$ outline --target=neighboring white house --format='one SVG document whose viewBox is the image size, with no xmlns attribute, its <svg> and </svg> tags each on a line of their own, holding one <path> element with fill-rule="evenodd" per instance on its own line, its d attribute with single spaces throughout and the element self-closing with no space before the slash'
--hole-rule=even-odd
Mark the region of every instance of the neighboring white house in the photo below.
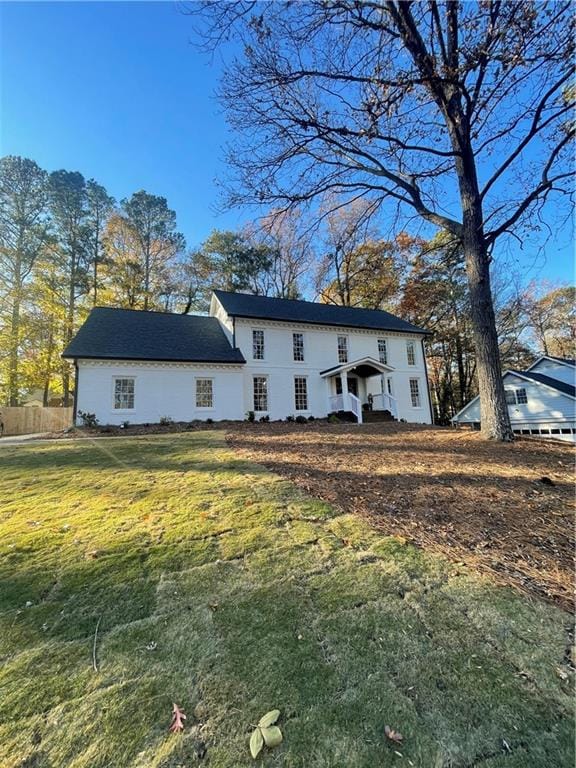
<svg viewBox="0 0 576 768">
<path fill-rule="evenodd" d="M 525 371 L 508 370 L 503 374 L 503 378 L 511 423 L 515 434 L 538 436 L 576 442 L 576 375 L 575 360 L 548 356 L 542 356 Z M 480 398 L 476 397 L 452 418 L 453 423 L 480 426 Z"/>
<path fill-rule="evenodd" d="M 333 412 L 350 412 L 362 423 L 363 408 L 390 412 L 395 418 L 417 423 L 432 423 L 423 340 L 427 332 L 386 312 L 217 291 L 212 296 L 209 316 L 185 315 L 96 307 L 63 353 L 76 364 L 77 410 L 95 414 L 101 424 L 154 423 L 167 416 L 176 421 L 242 419 L 252 410 L 257 418 L 284 419 L 289 416 L 324 417 Z"/>
</svg>

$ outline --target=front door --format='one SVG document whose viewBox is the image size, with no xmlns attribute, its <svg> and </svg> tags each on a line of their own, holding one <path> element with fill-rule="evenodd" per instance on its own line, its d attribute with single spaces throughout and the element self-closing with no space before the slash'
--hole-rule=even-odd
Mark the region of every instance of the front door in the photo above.
<svg viewBox="0 0 576 768">
<path fill-rule="evenodd" d="M 358 378 L 348 376 L 347 379 L 348 391 L 358 397 Z M 336 386 L 336 395 L 342 394 L 342 385 L 340 376 L 337 376 L 335 380 Z"/>
</svg>

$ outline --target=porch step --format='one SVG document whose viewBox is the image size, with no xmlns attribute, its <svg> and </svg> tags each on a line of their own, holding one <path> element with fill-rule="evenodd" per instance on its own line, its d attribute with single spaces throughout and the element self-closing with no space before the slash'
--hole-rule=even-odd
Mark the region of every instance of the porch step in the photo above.
<svg viewBox="0 0 576 768">
<path fill-rule="evenodd" d="M 363 411 L 363 419 L 364 423 L 391 422 L 395 422 L 396 420 L 388 410 L 381 411 Z"/>
</svg>

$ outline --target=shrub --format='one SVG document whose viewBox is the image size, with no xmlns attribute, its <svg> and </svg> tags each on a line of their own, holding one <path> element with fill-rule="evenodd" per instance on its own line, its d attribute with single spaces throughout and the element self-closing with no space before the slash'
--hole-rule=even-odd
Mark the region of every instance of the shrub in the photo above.
<svg viewBox="0 0 576 768">
<path fill-rule="evenodd" d="M 124 429 L 126 429 L 129 427 L 130 423 L 128 420 L 126 420 L 121 423 L 121 427 Z"/>
<path fill-rule="evenodd" d="M 207 418 L 206 420 L 206 424 L 213 424 L 213 419 L 211 418 Z"/>
<path fill-rule="evenodd" d="M 295 419 L 294 415 L 289 415 L 286 417 L 286 421 L 289 422 L 294 422 L 295 420 Z"/>
<path fill-rule="evenodd" d="M 308 421 L 311 422 L 315 421 L 315 417 L 312 415 L 311 414 L 308 418 Z"/>
<path fill-rule="evenodd" d="M 265 415 L 260 418 L 259 421 L 263 423 L 266 423 L 270 421 L 270 419 L 269 415 Z"/>
<path fill-rule="evenodd" d="M 159 424 L 162 425 L 169 425 L 174 423 L 174 421 L 172 417 L 168 416 L 161 416 L 159 420 Z"/>
<path fill-rule="evenodd" d="M 77 415 L 81 420 L 84 427 L 94 428 L 97 427 L 99 422 L 94 413 L 90 413 L 79 410 Z"/>
<path fill-rule="evenodd" d="M 246 420 L 251 423 L 255 421 L 255 415 L 254 411 L 248 411 L 246 414 Z"/>
<path fill-rule="evenodd" d="M 336 414 L 333 413 L 328 416 L 328 422 L 332 424 L 340 423 L 340 420 Z"/>
<path fill-rule="evenodd" d="M 295 419 L 296 423 L 302 424 L 307 423 L 307 419 L 306 417 L 302 415 L 298 415 Z"/>
</svg>

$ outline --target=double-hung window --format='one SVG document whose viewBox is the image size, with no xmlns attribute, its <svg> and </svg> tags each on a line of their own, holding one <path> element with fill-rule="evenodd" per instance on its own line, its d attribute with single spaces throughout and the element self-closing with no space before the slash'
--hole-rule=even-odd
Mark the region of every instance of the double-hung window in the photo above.
<svg viewBox="0 0 576 768">
<path fill-rule="evenodd" d="M 408 365 L 412 366 L 416 365 L 416 358 L 415 345 L 413 341 L 407 341 L 406 343 L 407 359 Z"/>
<path fill-rule="evenodd" d="M 386 339 L 378 339 L 378 347 L 379 359 L 381 363 L 386 364 L 388 363 L 387 356 L 387 346 Z"/>
<path fill-rule="evenodd" d="M 295 377 L 294 380 L 295 406 L 295 411 L 304 411 L 308 410 L 307 381 L 306 377 Z"/>
<path fill-rule="evenodd" d="M 253 379 L 253 408 L 255 412 L 262 412 L 268 410 L 268 381 L 267 377 L 259 376 L 255 376 Z"/>
<path fill-rule="evenodd" d="M 410 389 L 411 403 L 412 407 L 417 408 L 421 407 L 420 389 L 419 384 L 419 380 L 411 377 L 410 382 Z"/>
<path fill-rule="evenodd" d="M 253 353 L 253 359 L 258 360 L 264 360 L 264 331 L 260 329 L 255 329 L 252 331 Z"/>
<path fill-rule="evenodd" d="M 337 342 L 338 348 L 338 363 L 348 363 L 348 340 L 346 336 L 338 336 Z"/>
<path fill-rule="evenodd" d="M 135 379 L 131 377 L 121 378 L 114 378 L 114 409 L 129 410 L 134 409 L 135 401 Z"/>
<path fill-rule="evenodd" d="M 509 388 L 505 388 L 505 397 L 507 405 L 526 404 L 528 402 L 526 389 L 524 388 L 515 389 Z"/>
<path fill-rule="evenodd" d="M 303 333 L 299 333 L 295 332 L 293 335 L 293 361 L 304 361 L 304 338 Z"/>
<path fill-rule="evenodd" d="M 210 378 L 196 378 L 196 408 L 213 408 L 213 380 Z"/>
</svg>

